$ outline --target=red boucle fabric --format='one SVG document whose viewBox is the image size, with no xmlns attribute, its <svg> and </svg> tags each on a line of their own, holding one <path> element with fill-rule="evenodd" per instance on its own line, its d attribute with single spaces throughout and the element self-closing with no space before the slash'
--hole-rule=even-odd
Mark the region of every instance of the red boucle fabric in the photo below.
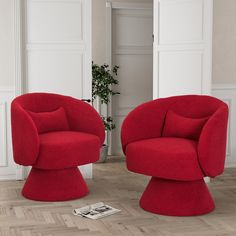
<svg viewBox="0 0 236 236">
<path fill-rule="evenodd" d="M 47 112 L 35 112 L 27 111 L 34 122 L 39 134 L 48 132 L 57 131 L 64 131 L 69 130 L 69 126 L 65 112 L 63 107 L 61 107 L 57 109 L 58 110 Z"/>
<path fill-rule="evenodd" d="M 80 198 L 88 194 L 89 191 L 85 182 L 78 168 L 77 167 L 73 168 L 58 170 L 43 170 L 32 168 L 30 173 L 23 188 L 22 193 L 24 197 L 35 200 L 40 201 L 62 201 L 75 199 Z"/>
<path fill-rule="evenodd" d="M 99 158 L 100 142 L 99 138 L 95 135 L 78 132 L 70 131 L 63 131 L 59 132 L 52 132 L 39 135 L 40 143 L 40 154 L 36 162 L 33 166 L 40 169 L 60 169 L 74 167 L 81 165 L 87 164 L 92 162 L 96 162 Z"/>
<path fill-rule="evenodd" d="M 203 174 L 200 167 L 198 162 L 197 151 L 197 142 L 190 140 L 178 138 L 156 138 L 133 142 L 128 145 L 126 151 L 127 159 L 127 166 L 129 170 L 146 175 L 177 180 L 196 180 L 202 178 Z"/>
<path fill-rule="evenodd" d="M 202 129 L 208 118 L 190 118 L 182 116 L 181 116 L 170 110 L 169 110 L 166 115 L 162 136 L 165 137 L 171 137 L 184 138 L 189 139 L 198 140 L 201 133 Z"/>
<path fill-rule="evenodd" d="M 140 200 L 140 205 L 144 210 L 159 214 L 165 215 L 176 216 L 191 216 L 200 215 L 208 213 L 213 210 L 214 210 L 215 206 L 214 202 L 205 183 L 203 179 L 198 180 L 194 181 L 176 181 L 164 179 L 156 178 L 152 178 L 149 183 Z"/>
<path fill-rule="evenodd" d="M 82 183 L 81 177 L 77 170 L 62 171 L 68 169 L 75 168 L 79 165 L 87 164 L 97 161 L 99 157 L 100 148 L 104 141 L 105 137 L 105 132 L 103 122 L 95 109 L 88 104 L 72 97 L 55 94 L 43 93 L 28 93 L 14 99 L 11 105 L 12 138 L 14 159 L 17 164 L 28 166 L 33 166 L 32 171 L 27 180 L 23 191 L 28 198 L 39 200 L 64 200 L 73 199 L 87 194 L 87 187 L 81 186 L 81 190 L 78 186 L 74 189 L 65 186 L 75 186 L 68 183 L 71 181 Z M 57 187 L 56 193 L 63 195 L 57 196 L 52 192 L 45 199 L 41 192 L 47 191 L 54 183 Z M 63 173 L 62 179 L 58 180 L 59 173 Z M 40 182 L 40 177 L 43 184 L 37 186 Z M 62 192 L 69 191 L 65 194 Z"/>
<path fill-rule="evenodd" d="M 211 199 L 207 193 L 202 183 L 204 176 L 215 177 L 223 172 L 226 152 L 226 143 L 228 112 L 228 108 L 226 104 L 218 99 L 209 96 L 193 95 L 185 95 L 159 99 L 142 104 L 129 113 L 122 125 L 121 134 L 121 139 L 123 150 L 126 156 L 128 170 L 155 177 L 162 180 L 160 181 L 153 180 L 148 188 L 146 196 L 140 203 L 143 208 L 149 211 L 161 214 L 172 215 L 193 215 L 206 213 L 214 209 Z M 162 194 L 164 189 L 168 189 L 167 193 L 171 194 L 171 197 L 166 197 L 164 202 L 158 194 Z M 180 204 L 181 195 L 179 191 L 185 192 L 187 197 L 183 197 L 184 202 Z M 186 204 L 189 208 L 188 212 L 181 208 L 182 204 Z M 191 191 L 186 193 L 186 190 L 185 185 L 189 185 Z M 171 134 L 176 137 L 162 137 L 165 136 L 171 136 Z M 168 112 L 172 113 L 170 118 Z M 202 209 L 197 212 L 197 208 Z M 167 127 L 164 126 L 167 121 Z"/>
</svg>

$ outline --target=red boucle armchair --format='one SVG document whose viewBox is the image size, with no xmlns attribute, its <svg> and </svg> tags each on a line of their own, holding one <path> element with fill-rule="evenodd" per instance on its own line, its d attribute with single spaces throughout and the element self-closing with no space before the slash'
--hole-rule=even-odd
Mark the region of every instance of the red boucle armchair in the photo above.
<svg viewBox="0 0 236 236">
<path fill-rule="evenodd" d="M 186 95 L 154 100 L 139 106 L 130 113 L 124 121 L 122 126 L 121 135 L 123 150 L 126 156 L 127 164 L 127 168 L 131 171 L 152 177 L 140 200 L 140 206 L 145 210 L 159 214 L 177 216 L 188 216 L 204 214 L 214 210 L 214 202 L 203 179 L 205 176 L 214 177 L 221 174 L 224 170 L 224 166 L 226 150 L 226 144 L 228 113 L 228 108 L 226 104 L 219 100 L 210 96 L 190 95 Z"/>
<path fill-rule="evenodd" d="M 30 93 L 15 98 L 11 105 L 11 112 L 12 134 L 14 161 L 18 164 L 26 166 L 32 166 L 31 171 L 22 190 L 22 194 L 27 198 L 35 200 L 48 201 L 61 201 L 79 198 L 86 195 L 89 192 L 87 186 L 77 166 L 95 162 L 99 159 L 100 148 L 104 141 L 105 133 L 103 123 L 99 115 L 89 104 L 71 97 L 54 94 L 44 93 Z"/>
</svg>

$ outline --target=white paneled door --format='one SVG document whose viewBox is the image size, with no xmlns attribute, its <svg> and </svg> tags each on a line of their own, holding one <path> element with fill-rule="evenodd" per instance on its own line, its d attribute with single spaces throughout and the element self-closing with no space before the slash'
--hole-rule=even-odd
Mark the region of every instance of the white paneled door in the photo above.
<svg viewBox="0 0 236 236">
<path fill-rule="evenodd" d="M 40 91 L 58 93 L 73 96 L 79 98 L 91 98 L 91 9 L 91 0 L 25 0 L 25 25 L 26 73 L 26 90 L 30 92 L 36 92 Z"/>
<path fill-rule="evenodd" d="M 154 98 L 185 94 L 209 94 L 211 89 L 211 64 L 212 54 L 211 50 L 212 40 L 212 0 L 154 0 L 154 60 L 153 67 L 154 71 L 153 84 L 153 92 Z"/>
<path fill-rule="evenodd" d="M 62 94 L 80 98 L 91 99 L 91 91 L 92 87 L 91 76 L 91 0 L 24 0 L 24 45 L 26 62 L 25 65 L 25 73 L 26 77 L 25 86 L 25 91 L 30 92 L 49 92 Z M 85 177 L 91 177 L 92 171 L 92 165 L 80 167 Z"/>
<path fill-rule="evenodd" d="M 120 140 L 120 131 L 122 123 L 124 119 L 130 111 L 140 104 L 150 100 L 152 100 L 153 56 L 152 42 L 153 24 L 153 19 L 152 4 L 121 4 L 112 4 L 112 64 L 120 66 L 118 73 L 119 86 L 115 88 L 120 94 L 113 97 L 112 104 L 112 113 L 117 128 L 112 133 L 112 155 L 123 155 Z"/>
</svg>

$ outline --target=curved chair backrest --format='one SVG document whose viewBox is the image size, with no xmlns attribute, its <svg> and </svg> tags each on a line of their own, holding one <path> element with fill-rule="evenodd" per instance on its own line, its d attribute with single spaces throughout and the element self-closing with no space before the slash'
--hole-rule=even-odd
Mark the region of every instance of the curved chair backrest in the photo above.
<svg viewBox="0 0 236 236">
<path fill-rule="evenodd" d="M 162 136 L 162 132 L 167 111 L 171 110 L 182 116 L 192 118 L 202 118 L 209 117 L 201 133 L 198 146 L 198 153 L 200 162 L 205 175 L 214 177 L 222 172 L 224 168 L 225 155 L 226 149 L 227 119 L 228 121 L 228 107 L 225 103 L 218 99 L 210 96 L 196 95 L 185 95 L 181 96 L 177 96 L 158 99 L 142 104 L 129 113 L 122 125 L 121 137 L 123 149 L 125 151 L 128 144 L 134 141 L 151 138 L 157 138 Z"/>
<path fill-rule="evenodd" d="M 218 108 L 219 109 L 221 106 L 225 106 L 225 103 L 218 99 L 210 96 L 192 95 L 184 95 L 182 96 L 177 96 L 168 98 L 164 98 L 165 102 L 169 104 L 167 107 L 167 110 L 172 110 L 176 112 L 177 114 L 192 118 L 197 118 L 208 117 L 214 114 Z"/>
<path fill-rule="evenodd" d="M 104 125 L 99 115 L 94 108 L 85 102 L 71 97 L 57 94 L 45 93 L 29 93 L 20 96 L 14 99 L 11 105 L 11 113 L 12 135 L 14 159 L 15 159 L 16 163 L 24 165 L 32 165 L 35 161 L 38 155 L 39 149 L 39 138 L 37 129 L 33 121 L 28 112 L 29 111 L 38 113 L 39 112 L 50 112 L 62 107 L 64 108 L 69 125 L 70 130 L 89 133 L 93 134 L 99 137 L 102 145 L 104 141 L 105 137 Z"/>
<path fill-rule="evenodd" d="M 69 100 L 75 100 L 71 97 L 65 96 L 57 94 L 45 93 L 28 93 L 15 98 L 12 104 L 14 106 L 18 106 L 23 107 L 21 108 L 28 111 L 37 112 L 43 112 L 52 111 L 58 108 L 59 107 L 65 107 L 66 109 L 66 101 Z"/>
</svg>

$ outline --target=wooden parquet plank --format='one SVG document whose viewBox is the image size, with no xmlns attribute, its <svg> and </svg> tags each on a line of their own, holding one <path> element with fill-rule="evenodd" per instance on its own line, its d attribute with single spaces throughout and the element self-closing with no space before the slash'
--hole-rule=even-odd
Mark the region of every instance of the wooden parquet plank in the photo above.
<svg viewBox="0 0 236 236">
<path fill-rule="evenodd" d="M 90 195 L 78 200 L 63 202 L 38 202 L 25 199 L 21 195 L 21 189 L 24 183 L 23 181 L 6 181 L 0 182 L 0 236 L 79 236 L 117 236 L 121 235 L 134 236 L 148 235 L 159 236 L 236 236 L 236 169 L 228 169 L 225 174 L 213 180 L 209 185 L 210 190 L 216 202 L 216 210 L 210 214 L 196 217 L 170 217 L 158 215 L 143 211 L 139 206 L 139 199 L 148 182 L 149 178 L 144 176 L 128 172 L 125 166 L 125 162 L 121 158 L 118 157 L 110 159 L 106 164 L 98 164 L 94 165 L 94 179 L 87 181 L 90 191 Z M 103 201 L 123 211 L 112 216 L 95 221 L 90 220 L 74 216 L 71 213 L 72 209 L 96 202 Z"/>
</svg>

